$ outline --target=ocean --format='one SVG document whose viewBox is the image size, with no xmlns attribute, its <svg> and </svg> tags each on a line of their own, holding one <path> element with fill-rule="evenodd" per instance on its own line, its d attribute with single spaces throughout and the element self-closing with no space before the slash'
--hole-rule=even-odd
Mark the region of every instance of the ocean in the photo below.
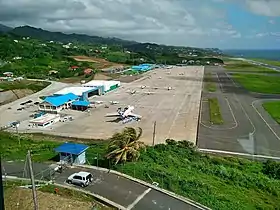
<svg viewBox="0 0 280 210">
<path fill-rule="evenodd" d="M 271 60 L 275 60 L 280 61 L 280 50 L 223 50 L 222 49 L 223 53 L 233 56 L 237 57 L 252 58 L 258 58 Z"/>
</svg>

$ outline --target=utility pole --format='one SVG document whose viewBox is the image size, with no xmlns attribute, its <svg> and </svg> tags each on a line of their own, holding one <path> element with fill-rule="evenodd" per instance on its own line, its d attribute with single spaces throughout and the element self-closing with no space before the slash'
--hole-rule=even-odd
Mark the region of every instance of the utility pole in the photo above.
<svg viewBox="0 0 280 210">
<path fill-rule="evenodd" d="M 153 136 L 153 144 L 152 142 L 153 146 L 155 145 L 155 141 L 156 129 L 156 120 L 154 123 Z"/>
<path fill-rule="evenodd" d="M 253 133 L 250 132 L 249 135 L 249 141 L 252 142 L 253 149 L 252 154 L 253 160 L 254 162 L 255 150 L 255 143 Z"/>
<path fill-rule="evenodd" d="M 2 172 L 2 167 L 1 158 L 1 154 L 0 157 L 0 173 L 1 177 L 0 182 L 0 209 L 4 209 L 3 210 L 5 209 L 4 204 L 4 192 L 3 187 Z"/>
<path fill-rule="evenodd" d="M 38 210 L 38 204 L 36 192 L 36 188 L 35 183 L 33 171 L 31 158 L 30 151 L 29 149 L 28 151 L 27 157 L 28 161 L 29 169 L 30 177 L 32 185 L 33 203 L 34 201 L 34 210 Z"/>
</svg>

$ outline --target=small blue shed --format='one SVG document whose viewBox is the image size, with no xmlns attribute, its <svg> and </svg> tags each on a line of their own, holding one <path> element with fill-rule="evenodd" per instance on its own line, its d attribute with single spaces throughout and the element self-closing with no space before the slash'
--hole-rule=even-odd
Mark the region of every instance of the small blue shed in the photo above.
<svg viewBox="0 0 280 210">
<path fill-rule="evenodd" d="M 89 147 L 87 145 L 74 143 L 66 142 L 65 143 L 61 145 L 54 149 L 58 154 L 59 152 L 60 161 L 65 161 L 71 164 L 75 163 L 76 164 L 82 164 L 86 163 L 86 151 Z"/>
</svg>

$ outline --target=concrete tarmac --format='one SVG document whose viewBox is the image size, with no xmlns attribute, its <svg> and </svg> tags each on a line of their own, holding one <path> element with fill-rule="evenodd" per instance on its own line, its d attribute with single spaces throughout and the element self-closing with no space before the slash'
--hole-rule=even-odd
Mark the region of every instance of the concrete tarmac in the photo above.
<svg viewBox="0 0 280 210">
<path fill-rule="evenodd" d="M 201 109 L 201 115 L 198 136 L 198 147 L 204 149 L 210 149 L 227 151 L 244 153 L 280 157 L 280 127 L 266 112 L 260 104 L 265 100 L 279 99 L 279 95 L 251 93 L 246 90 L 232 80 L 230 74 L 226 73 L 224 69 L 219 67 L 208 67 L 204 70 L 207 72 L 211 72 L 214 76 L 218 89 L 215 93 L 203 93 L 202 101 L 206 101 L 208 97 L 217 97 L 220 103 L 222 113 L 225 123 L 223 126 L 217 126 L 209 125 L 209 112 L 207 109 L 208 104 L 202 102 Z M 224 103 L 225 99 L 228 103 Z M 250 132 L 253 135 L 249 135 Z"/>
</svg>

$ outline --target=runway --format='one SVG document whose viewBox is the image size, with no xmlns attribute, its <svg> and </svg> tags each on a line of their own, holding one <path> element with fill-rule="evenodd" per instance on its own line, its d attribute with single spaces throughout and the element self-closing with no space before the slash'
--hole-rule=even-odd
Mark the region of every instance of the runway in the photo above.
<svg viewBox="0 0 280 210">
<path fill-rule="evenodd" d="M 251 93 L 246 90 L 232 80 L 230 74 L 226 73 L 224 69 L 220 67 L 207 67 L 204 72 L 211 72 L 214 76 L 218 89 L 215 93 L 202 93 L 202 101 L 206 101 L 208 97 L 217 97 L 219 101 L 220 107 L 225 123 L 221 126 L 217 126 L 209 125 L 209 112 L 207 109 L 207 104 L 202 102 L 201 107 L 201 112 L 198 136 L 198 147 L 204 149 L 208 149 L 252 154 L 257 155 L 262 155 L 280 157 L 280 127 L 262 107 L 262 102 L 269 100 L 279 100 L 279 95 Z"/>
</svg>

